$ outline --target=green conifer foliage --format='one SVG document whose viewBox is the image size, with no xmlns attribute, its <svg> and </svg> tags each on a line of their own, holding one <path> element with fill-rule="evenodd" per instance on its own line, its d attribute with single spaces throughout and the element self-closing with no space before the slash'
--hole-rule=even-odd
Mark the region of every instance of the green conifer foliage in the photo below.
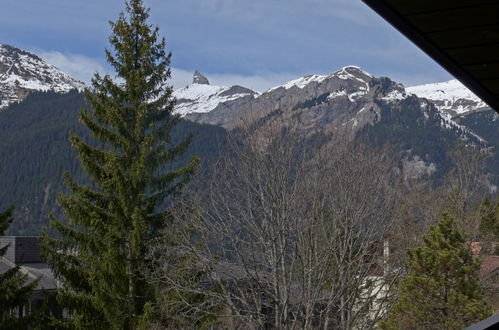
<svg viewBox="0 0 499 330">
<path fill-rule="evenodd" d="M 424 246 L 408 250 L 409 264 L 410 273 L 403 279 L 399 298 L 386 319 L 380 323 L 380 329 L 460 329 L 477 322 L 491 315 L 491 309 L 482 299 L 482 292 L 477 278 L 480 262 L 472 256 L 471 248 L 466 244 L 465 237 L 453 225 L 453 219 L 445 213 L 443 218 L 437 225 L 430 228 L 429 232 L 424 238 Z"/>
<path fill-rule="evenodd" d="M 491 253 L 498 254 L 499 248 L 495 252 L 495 245 L 499 240 L 499 197 L 495 205 L 491 203 L 489 199 L 485 198 L 481 205 L 481 210 L 483 215 L 481 220 L 480 227 L 480 239 L 483 245 L 487 245 L 489 242 L 488 251 L 482 251 L 486 253 Z"/>
<path fill-rule="evenodd" d="M 53 320 L 52 326 L 69 328 L 136 329 L 144 312 L 144 307 L 154 301 L 154 287 L 144 279 L 143 271 L 152 265 L 147 256 L 148 245 L 169 223 L 169 210 L 164 207 L 166 201 L 186 182 L 199 162 L 195 157 L 184 167 L 169 171 L 168 166 L 185 151 L 191 141 L 190 137 L 175 146 L 170 143 L 170 131 L 180 118 L 172 114 L 174 104 L 172 89 L 166 82 L 170 77 L 170 54 L 165 53 L 165 40 L 158 37 L 158 28 L 148 24 L 148 11 L 141 0 L 128 0 L 125 10 L 111 26 L 113 31 L 109 39 L 113 50 L 106 50 L 107 60 L 115 70 L 117 79 L 96 74 L 92 81 L 92 89 L 86 92 L 86 99 L 92 110 L 82 110 L 80 120 L 90 131 L 97 143 L 88 142 L 72 134 L 69 139 L 77 152 L 82 166 L 92 180 L 93 185 L 79 185 L 67 175 L 64 179 L 71 193 L 58 198 L 69 221 L 68 226 L 55 219 L 50 223 L 58 238 L 51 238 L 44 232 L 44 248 L 46 259 L 56 275 L 64 281 L 64 287 L 58 292 L 58 302 L 69 309 L 70 317 L 62 321 Z"/>
<path fill-rule="evenodd" d="M 22 275 L 19 270 L 20 266 L 16 266 L 0 274 L 0 329 L 27 329 L 29 325 L 33 325 L 36 318 L 35 314 L 18 318 L 15 313 L 15 309 L 19 306 L 27 305 L 37 281 L 26 284 L 28 279 L 26 275 Z M 0 237 L 4 234 L 13 219 L 12 214 L 13 208 L 10 208 L 5 211 L 0 213 Z M 8 246 L 0 247 L 0 258 L 6 254 Z"/>
</svg>

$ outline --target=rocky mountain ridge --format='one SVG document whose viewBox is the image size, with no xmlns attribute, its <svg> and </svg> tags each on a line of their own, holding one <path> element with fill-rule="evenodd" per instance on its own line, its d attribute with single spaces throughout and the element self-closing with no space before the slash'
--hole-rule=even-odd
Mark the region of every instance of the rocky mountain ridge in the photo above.
<svg viewBox="0 0 499 330">
<path fill-rule="evenodd" d="M 64 73 L 52 65 L 48 64 L 38 56 L 34 54 L 9 45 L 0 44 L 0 111 L 11 104 L 20 102 L 29 94 L 34 91 L 53 91 L 61 93 L 74 89 L 83 90 L 84 84 Z"/>
<path fill-rule="evenodd" d="M 308 125 L 347 126 L 354 129 L 369 124 L 373 124 L 380 115 L 376 101 L 397 102 L 413 94 L 434 104 L 444 118 L 444 125 L 457 125 L 455 118 L 472 112 L 491 109 L 457 80 L 440 83 L 428 84 L 405 88 L 401 85 L 386 78 L 377 78 L 355 66 L 347 66 L 329 75 L 308 75 L 272 88 L 262 93 L 237 85 L 229 87 L 210 85 L 209 80 L 200 71 L 195 71 L 192 84 L 175 91 L 174 95 L 177 99 L 176 112 L 188 119 L 198 122 L 218 125 L 229 129 L 234 127 L 243 119 L 264 117 L 278 110 L 284 112 L 301 108 L 302 119 L 308 121 Z M 33 91 L 52 91 L 64 93 L 72 89 L 82 90 L 84 85 L 46 62 L 36 55 L 12 46 L 0 44 L 0 110 L 20 101 Z"/>
<path fill-rule="evenodd" d="M 288 82 L 270 89 L 260 94 L 243 95 L 219 102 L 216 94 L 210 91 L 209 95 L 201 93 L 205 89 L 215 87 L 199 83 L 190 85 L 181 91 L 194 90 L 200 92 L 188 102 L 181 101 L 182 116 L 187 119 L 201 123 L 221 126 L 229 130 L 235 129 L 241 126 L 250 128 L 252 134 L 259 134 L 269 128 L 294 126 L 308 136 L 332 136 L 338 133 L 345 134 L 350 139 L 362 136 L 369 141 L 381 146 L 387 143 L 395 146 L 400 154 L 406 176 L 415 177 L 434 174 L 441 178 L 451 165 L 447 153 L 459 144 L 474 145 L 481 149 L 486 148 L 495 154 L 499 140 L 499 133 L 488 127 L 486 139 L 480 135 L 484 130 L 476 128 L 488 123 L 488 117 L 483 116 L 472 122 L 460 119 L 474 113 L 487 113 L 485 104 L 471 95 L 464 93 L 461 86 L 459 91 L 454 91 L 455 98 L 435 103 L 431 98 L 433 94 L 427 93 L 422 98 L 414 92 L 422 93 L 416 88 L 408 89 L 387 77 L 375 77 L 357 66 L 347 66 L 329 75 L 309 75 Z M 468 102 L 467 108 L 463 107 L 463 102 Z M 458 113 L 460 117 L 453 115 L 451 111 Z M 453 94 L 448 92 L 445 96 Z"/>
<path fill-rule="evenodd" d="M 326 103 L 330 105 L 340 105 L 340 108 L 348 108 L 347 112 L 353 108 L 358 101 L 371 92 L 369 81 L 375 78 L 358 67 L 350 66 L 341 69 L 328 76 L 316 75 L 309 75 L 270 89 L 261 94 L 251 93 L 252 98 L 242 94 L 233 94 L 239 96 L 209 107 L 210 111 L 199 111 L 199 101 L 193 108 L 184 103 L 180 102 L 181 110 L 176 110 L 188 119 L 198 122 L 219 125 L 229 129 L 234 128 L 239 120 L 250 118 L 259 119 L 275 111 L 284 111 L 298 108 L 311 109 L 308 113 L 310 120 L 318 119 L 322 115 L 328 114 L 321 110 L 319 105 Z M 194 84 L 187 87 L 187 89 L 193 88 L 200 89 L 199 85 Z M 213 96 L 205 97 L 205 99 L 212 100 Z M 197 100 L 201 100 L 201 96 L 197 96 Z M 404 93 L 402 88 L 399 93 Z"/>
<path fill-rule="evenodd" d="M 310 130 L 326 130 L 330 131 L 340 128 L 355 132 L 367 125 L 372 125 L 381 119 L 381 104 L 387 104 L 395 109 L 399 103 L 408 98 L 416 98 L 424 118 L 434 117 L 443 129 L 456 129 L 464 140 L 471 136 L 483 142 L 481 137 L 452 119 L 451 111 L 461 114 L 465 113 L 463 104 L 468 101 L 467 110 L 474 111 L 487 106 L 470 92 L 466 93 L 465 87 L 453 83 L 404 89 L 403 85 L 385 77 L 376 77 L 356 66 L 347 66 L 329 75 L 308 75 L 272 88 L 260 94 L 239 86 L 221 87 L 195 83 L 200 74 L 207 83 L 208 79 L 196 70 L 193 84 L 174 92 L 178 100 L 176 111 L 187 119 L 202 123 L 222 126 L 228 129 L 236 128 L 243 121 L 252 121 L 269 122 L 278 118 L 282 121 L 291 120 L 299 121 L 301 126 Z M 459 86 L 459 93 L 455 91 L 453 101 L 436 99 L 437 93 L 429 93 L 430 87 L 436 88 L 444 86 Z M 233 91 L 227 99 L 219 97 L 228 91 Z M 234 92 L 241 88 L 241 93 Z M 424 96 L 419 98 L 418 93 Z M 446 95 L 452 95 L 449 91 Z"/>
</svg>

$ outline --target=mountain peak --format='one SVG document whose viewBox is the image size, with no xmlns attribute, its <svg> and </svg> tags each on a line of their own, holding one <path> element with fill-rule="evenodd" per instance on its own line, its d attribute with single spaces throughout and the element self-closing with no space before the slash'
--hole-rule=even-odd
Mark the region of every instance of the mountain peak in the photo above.
<svg viewBox="0 0 499 330">
<path fill-rule="evenodd" d="M 22 56 L 28 56 L 37 60 L 42 61 L 40 57 L 35 54 L 26 51 L 13 46 L 5 44 L 0 44 L 0 57 L 7 56 L 17 57 Z"/>
<path fill-rule="evenodd" d="M 74 79 L 53 66 L 45 62 L 38 56 L 34 54 L 9 45 L 0 44 L 0 110 L 14 103 L 21 101 L 30 93 L 34 91 L 53 91 L 63 93 L 67 92 L 72 89 L 84 89 L 84 84 Z"/>
<path fill-rule="evenodd" d="M 200 72 L 196 70 L 195 71 L 193 75 L 193 84 L 200 84 L 209 85 L 209 80 Z"/>
<path fill-rule="evenodd" d="M 348 79 L 360 76 L 362 76 L 366 78 L 373 78 L 373 75 L 365 71 L 361 68 L 357 66 L 351 65 L 344 67 L 333 73 L 333 75 L 335 75 L 342 79 Z"/>
<path fill-rule="evenodd" d="M 295 87 L 302 89 L 312 84 L 312 83 L 321 84 L 325 82 L 327 84 L 329 80 L 333 80 L 348 81 L 354 81 L 355 84 L 361 83 L 362 84 L 367 84 L 369 80 L 373 79 L 375 77 L 363 70 L 357 66 L 349 65 L 351 66 L 346 66 L 333 73 L 329 75 L 325 75 L 313 74 L 304 76 L 287 82 L 281 85 L 269 89 L 265 92 L 267 93 L 271 92 L 280 88 L 284 88 L 286 90 Z"/>
</svg>

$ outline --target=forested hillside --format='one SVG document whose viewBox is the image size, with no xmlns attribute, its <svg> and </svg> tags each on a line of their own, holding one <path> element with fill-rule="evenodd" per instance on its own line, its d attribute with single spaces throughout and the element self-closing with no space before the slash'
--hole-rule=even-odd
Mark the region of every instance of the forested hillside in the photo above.
<svg viewBox="0 0 499 330">
<path fill-rule="evenodd" d="M 81 171 L 79 163 L 68 139 L 71 130 L 79 136 L 88 138 L 88 132 L 78 120 L 79 111 L 85 104 L 82 93 L 75 91 L 64 94 L 50 92 L 31 94 L 27 99 L 0 112 L 0 176 L 1 180 L 0 199 L 0 209 L 4 209 L 12 204 L 16 205 L 15 220 L 8 233 L 18 235 L 36 235 L 41 227 L 48 223 L 48 214 L 52 212 L 60 216 L 60 211 L 56 201 L 56 195 L 65 189 L 62 183 L 62 172 L 67 171 L 81 182 L 86 182 L 85 174 Z M 359 137 L 371 142 L 378 148 L 387 143 L 394 147 L 400 157 L 400 161 L 404 158 L 410 162 L 417 158 L 425 164 L 420 175 L 429 174 L 433 182 L 440 184 L 453 164 L 448 154 L 462 141 L 456 137 L 464 133 L 459 127 L 450 126 L 443 130 L 442 118 L 434 107 L 428 107 L 426 112 L 421 111 L 420 100 L 415 97 L 409 97 L 397 104 L 382 102 L 377 104 L 381 110 L 379 121 L 373 125 L 368 125 L 359 131 Z M 177 142 L 191 133 L 195 137 L 187 153 L 178 160 L 178 164 L 185 162 L 194 155 L 199 155 L 203 162 L 200 167 L 200 171 L 205 171 L 210 160 L 222 153 L 227 140 L 227 132 L 222 127 L 196 123 L 183 119 L 173 130 L 173 141 Z M 484 144 L 477 137 L 468 142 L 478 145 L 489 146 L 492 151 L 487 171 L 491 174 L 499 173 L 497 148 L 499 148 L 497 121 L 497 115 L 491 111 L 483 111 L 469 114 L 461 118 L 458 123 L 478 133 L 490 143 Z M 313 137 L 310 141 L 317 148 L 330 140 L 325 135 L 320 139 L 320 134 Z M 497 175 L 491 175 L 491 182 L 497 185 Z M 202 180 L 198 180 L 198 184 L 203 184 Z"/>
<path fill-rule="evenodd" d="M 492 152 L 489 161 L 489 169 L 492 173 L 496 173 L 494 184 L 499 185 L 499 114 L 492 110 L 485 110 L 487 111 L 473 112 L 460 117 L 456 121 L 460 124 L 465 126 L 476 132 L 479 132 L 480 136 L 487 140 L 492 147 Z"/>
<path fill-rule="evenodd" d="M 88 133 L 84 126 L 78 121 L 79 111 L 85 104 L 81 93 L 73 91 L 66 94 L 59 94 L 51 92 L 31 94 L 25 101 L 11 106 L 0 113 L 0 209 L 5 209 L 8 205 L 16 204 L 16 209 L 13 223 L 9 229 L 9 234 L 18 235 L 36 235 L 41 227 L 48 223 L 48 214 L 52 212 L 58 215 L 61 211 L 56 202 L 57 193 L 64 191 L 61 175 L 66 171 L 81 182 L 86 182 L 85 174 L 81 170 L 76 155 L 69 142 L 68 135 L 71 130 L 79 136 L 88 137 Z M 181 163 L 195 155 L 199 155 L 204 162 L 208 161 L 216 155 L 225 143 L 226 134 L 223 128 L 186 121 L 182 121 L 175 127 L 172 139 L 178 141 L 190 133 L 194 134 L 194 140 L 187 152 L 177 161 Z"/>
<path fill-rule="evenodd" d="M 378 105 L 381 109 L 381 119 L 374 125 L 365 126 L 359 134 L 376 146 L 381 146 L 388 143 L 401 153 L 405 153 L 408 158 L 417 156 L 429 166 L 434 163 L 436 169 L 431 173 L 433 181 L 439 183 L 453 164 L 448 153 L 465 140 L 458 139 L 465 132 L 462 128 L 450 125 L 446 126 L 441 117 L 434 106 L 427 107 L 427 112 L 420 111 L 420 99 L 412 96 L 403 100 L 398 104 L 378 102 Z M 469 134 L 467 142 L 482 148 L 488 144 Z"/>
</svg>

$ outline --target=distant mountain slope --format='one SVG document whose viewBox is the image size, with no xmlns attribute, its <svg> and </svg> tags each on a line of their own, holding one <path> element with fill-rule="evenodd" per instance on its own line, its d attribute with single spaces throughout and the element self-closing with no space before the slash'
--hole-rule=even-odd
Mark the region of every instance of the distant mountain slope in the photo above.
<svg viewBox="0 0 499 330">
<path fill-rule="evenodd" d="M 443 113 L 447 113 L 453 117 L 471 112 L 490 109 L 490 107 L 478 97 L 457 80 L 449 80 L 451 81 L 420 85 L 406 88 L 406 92 L 414 94 L 421 98 L 425 98 L 433 102 L 438 109 Z"/>
<path fill-rule="evenodd" d="M 251 97 L 238 99 L 232 102 L 219 103 L 216 94 L 217 88 L 213 86 L 194 84 L 175 92 L 178 98 L 187 93 L 196 94 L 196 103 L 178 102 L 182 110 L 178 111 L 187 118 L 195 121 L 223 126 L 230 129 L 236 127 L 241 119 L 252 120 L 258 120 L 276 112 L 295 117 L 299 116 L 303 126 L 312 129 L 324 129 L 333 130 L 339 127 L 344 127 L 356 131 L 368 124 L 372 125 L 378 121 L 381 115 L 378 101 L 396 104 L 409 97 L 411 93 L 407 92 L 402 85 L 387 78 L 377 78 L 355 66 L 347 66 L 329 75 L 309 75 L 288 82 L 282 85 L 274 87 L 259 95 L 255 94 Z M 444 111 L 441 115 L 442 128 L 460 126 Z M 474 133 L 469 131 L 469 135 L 478 136 Z M 475 105 L 483 104 L 478 101 Z"/>
<path fill-rule="evenodd" d="M 310 108 L 315 103 L 320 104 L 328 102 L 337 104 L 342 110 L 338 112 L 310 113 L 310 120 L 324 123 L 333 117 L 341 117 L 336 115 L 349 109 L 353 110 L 357 101 L 369 92 L 369 80 L 374 77 L 354 66 L 344 68 L 328 76 L 312 75 L 300 78 L 270 89 L 256 97 L 218 107 L 209 112 L 197 114 L 192 113 L 185 116 L 189 119 L 200 122 L 219 125 L 230 129 L 236 127 L 241 119 L 257 120 L 265 117 L 275 111 L 283 111 Z M 343 122 L 338 118 L 337 124 L 341 125 Z M 369 120 L 367 115 L 365 120 Z"/>
<path fill-rule="evenodd" d="M 44 91 L 67 92 L 72 89 L 82 89 L 84 85 L 46 62 L 36 55 L 12 46 L 0 44 L 0 110 L 5 108 L 9 105 L 23 100 L 28 94 L 34 91 Z"/>
<path fill-rule="evenodd" d="M 244 87 L 236 85 L 231 87 L 219 86 L 210 85 L 208 79 L 196 70 L 193 77 L 193 83 L 183 88 L 179 89 L 174 92 L 174 96 L 177 100 L 175 112 L 183 116 L 191 114 L 204 113 L 210 112 L 218 107 L 231 106 L 237 106 L 243 100 L 251 100 L 259 94 L 254 91 Z"/>
<path fill-rule="evenodd" d="M 68 140 L 70 130 L 83 137 L 88 138 L 88 130 L 78 121 L 79 109 L 85 106 L 81 92 L 72 91 L 63 95 L 53 92 L 41 93 L 31 93 L 22 103 L 12 105 L 0 113 L 0 187 L 0 210 L 12 204 L 16 205 L 15 221 L 9 230 L 11 234 L 22 235 L 30 235 L 37 234 L 40 228 L 48 223 L 48 215 L 51 211 L 59 216 L 61 211 L 55 201 L 56 195 L 64 190 L 61 176 L 66 170 L 80 182 L 87 182 L 86 175 L 81 169 L 75 153 Z M 198 124 L 183 120 L 175 127 L 172 136 L 174 142 L 186 137 L 190 133 L 194 133 L 194 140 L 187 152 L 177 161 L 182 163 L 194 155 L 199 155 L 205 164 L 218 155 L 223 148 L 226 138 L 225 130 L 219 127 Z"/>
<path fill-rule="evenodd" d="M 467 113 L 460 116 L 455 119 L 459 124 L 479 133 L 492 147 L 492 153 L 489 162 L 489 167 L 496 177 L 495 184 L 499 188 L 499 115 L 495 110 L 490 109 L 481 111 Z"/>
<path fill-rule="evenodd" d="M 235 102 L 227 102 L 202 112 L 190 111 L 187 103 L 184 109 L 185 117 L 198 122 L 220 125 L 228 129 L 236 128 L 243 122 L 250 123 L 256 134 L 267 127 L 293 125 L 303 130 L 304 134 L 334 134 L 339 131 L 347 131 L 349 138 L 354 138 L 360 134 L 377 145 L 389 143 L 395 146 L 405 160 L 405 164 L 417 164 L 421 171 L 417 173 L 410 169 L 411 175 L 430 174 L 441 179 L 452 164 L 447 153 L 459 143 L 472 144 L 480 148 L 487 148 L 497 155 L 499 135 L 493 128 L 482 137 L 480 125 L 473 125 L 452 115 L 450 109 L 461 116 L 480 110 L 486 109 L 486 105 L 457 82 L 452 82 L 412 89 L 412 93 L 407 91 L 403 85 L 385 77 L 375 77 L 356 66 L 347 66 L 329 75 L 309 75 L 288 82 L 270 89 L 259 95 Z M 490 167 L 491 173 L 499 173 L 499 165 Z M 417 96 L 414 91 L 435 100 Z M 195 108 L 204 106 L 196 103 Z M 445 87 L 445 92 L 439 90 Z"/>
<path fill-rule="evenodd" d="M 228 102 L 214 107 L 210 105 L 215 94 L 197 96 L 199 102 L 192 104 L 182 103 L 182 112 L 186 118 L 199 122 L 219 125 L 229 129 L 236 127 L 242 119 L 249 121 L 262 121 L 271 122 L 277 119 L 293 120 L 305 129 L 310 130 L 325 130 L 331 132 L 341 128 L 350 130 L 354 133 L 367 125 L 375 125 L 382 116 L 380 104 L 388 104 L 393 108 L 399 108 L 399 104 L 409 98 L 416 98 L 419 105 L 419 111 L 426 120 L 430 113 L 434 115 L 440 130 L 455 130 L 458 138 L 485 142 L 477 133 L 457 123 L 445 112 L 439 112 L 433 113 L 433 108 L 429 107 L 430 102 L 421 99 L 408 93 L 401 84 L 384 77 L 377 78 L 355 66 L 347 66 L 329 75 L 310 75 L 296 79 L 270 89 L 263 93 L 237 102 Z M 208 85 L 192 85 L 196 91 L 207 90 Z M 176 92 L 178 96 L 187 91 L 183 89 Z M 195 111 L 204 107 L 204 111 Z"/>
<path fill-rule="evenodd" d="M 178 161 L 184 161 L 193 155 L 200 155 L 207 164 L 217 155 L 224 152 L 228 131 L 237 128 L 244 121 L 256 134 L 269 128 L 293 126 L 319 143 L 329 143 L 331 135 L 347 132 L 347 139 L 363 138 L 367 142 L 378 146 L 389 142 L 398 153 L 404 175 L 414 177 L 429 175 L 437 182 L 441 180 L 451 165 L 448 154 L 457 144 L 464 143 L 491 150 L 492 155 L 488 170 L 491 174 L 493 183 L 499 186 L 499 116 L 455 82 L 428 85 L 406 89 L 400 84 L 385 77 L 375 77 L 356 66 L 347 66 L 329 75 L 308 75 L 275 87 L 260 94 L 241 86 L 223 87 L 210 85 L 208 79 L 199 72 L 195 72 L 192 84 L 174 92 L 177 102 L 175 111 L 185 119 L 174 129 L 173 140 L 177 141 L 191 132 L 195 135 L 188 153 Z M 40 227 L 47 223 L 48 212 L 61 213 L 55 201 L 56 193 L 64 190 L 61 180 L 62 171 L 68 171 L 82 182 L 86 180 L 67 138 L 70 130 L 88 139 L 88 132 L 78 121 L 78 110 L 84 106 L 82 95 L 75 89 L 82 88 L 81 84 L 40 60 L 37 56 L 9 46 L 1 46 L 0 69 L 0 101 L 10 105 L 0 112 L 0 187 L 0 209 L 16 203 L 16 219 L 11 234 L 36 234 Z M 45 93 L 36 92 L 37 88 L 50 91 Z"/>
<path fill-rule="evenodd" d="M 494 184 L 499 186 L 499 115 L 484 102 L 457 80 L 451 80 L 446 82 L 436 83 L 410 87 L 406 89 L 408 93 L 412 93 L 431 102 L 439 111 L 446 120 L 451 121 L 463 127 L 484 139 L 490 147 L 491 155 L 489 162 L 489 169 L 495 176 Z"/>
</svg>

